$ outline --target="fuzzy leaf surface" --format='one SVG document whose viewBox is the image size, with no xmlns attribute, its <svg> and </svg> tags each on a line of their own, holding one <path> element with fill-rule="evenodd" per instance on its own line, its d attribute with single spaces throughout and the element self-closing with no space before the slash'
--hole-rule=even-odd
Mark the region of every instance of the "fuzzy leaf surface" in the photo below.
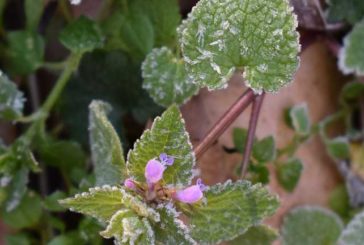
<svg viewBox="0 0 364 245">
<path fill-rule="evenodd" d="M 307 206 L 296 208 L 285 216 L 282 231 L 282 244 L 285 245 L 308 245 L 306 244 L 315 245 L 330 244 L 335 245 L 343 227 L 342 221 L 336 214 L 329 210 L 319 207 L 311 207 Z"/>
<path fill-rule="evenodd" d="M 134 149 L 129 152 L 128 156 L 127 167 L 129 175 L 137 181 L 145 182 L 144 171 L 145 173 L 145 167 L 148 161 L 155 158 L 158 158 L 161 153 L 166 153 L 166 154 L 174 157 L 174 163 L 164 171 L 163 180 L 166 184 L 170 184 L 186 186 L 190 183 L 193 176 L 192 171 L 195 162 L 195 158 L 189 138 L 188 134 L 186 131 L 184 121 L 177 106 L 173 105 L 164 112 L 161 117 L 156 118 L 151 129 L 145 131 L 139 140 L 134 144 Z"/>
<path fill-rule="evenodd" d="M 354 26 L 352 30 L 344 39 L 344 45 L 341 49 L 339 53 L 339 67 L 344 74 L 354 73 L 359 76 L 364 76 L 364 45 L 362 41 L 364 38 L 364 20 Z"/>
<path fill-rule="evenodd" d="M 342 244 L 349 245 L 360 245 L 363 243 L 364 239 L 364 211 L 362 211 L 362 212 L 356 215 L 349 223 L 346 228 L 342 232 L 339 240 L 339 244 L 342 245 Z"/>
<path fill-rule="evenodd" d="M 175 104 L 182 105 L 192 96 L 198 91 L 198 86 L 191 80 L 186 71 L 184 65 L 184 61 L 176 57 L 169 48 L 163 47 L 158 49 L 153 49 L 146 58 L 142 66 L 142 74 L 144 79 L 143 88 L 147 90 L 154 101 L 162 106 L 167 107 L 175 103 Z"/>
<path fill-rule="evenodd" d="M 262 225 L 258 225 L 260 226 L 254 226 L 248 229 L 248 231 L 228 243 L 230 245 L 271 245 L 278 237 L 278 232 L 274 230 L 268 226 Z"/>
<path fill-rule="evenodd" d="M 8 78 L 4 73 L 0 72 L 0 118 L 8 120 L 13 120 L 23 115 L 22 114 L 22 113 L 24 105 L 25 99 L 22 92 L 19 91 L 14 83 L 8 79 Z"/>
<path fill-rule="evenodd" d="M 192 233 L 192 237 L 202 243 L 217 243 L 226 240 L 231 240 L 247 231 L 252 226 L 259 224 L 265 218 L 273 214 L 278 206 L 278 201 L 276 197 L 272 195 L 264 188 L 260 184 L 252 185 L 248 182 L 241 181 L 235 182 L 228 181 L 223 184 L 219 184 L 211 187 L 203 193 L 206 200 L 206 204 L 195 205 L 192 214 L 189 214 L 191 226 L 193 227 Z"/>
<path fill-rule="evenodd" d="M 111 111 L 111 106 L 108 104 L 101 101 L 93 101 L 89 107 L 90 111 L 89 116 L 89 129 L 92 158 L 94 166 L 94 171 L 96 178 L 96 185 L 100 186 L 106 184 L 114 185 L 119 184 L 125 179 L 126 173 L 126 165 L 120 140 L 114 128 L 107 118 L 107 114 Z"/>
<path fill-rule="evenodd" d="M 298 66 L 298 59 L 297 55 L 300 49 L 298 41 L 298 34 L 295 30 L 297 26 L 297 21 L 287 0 L 274 0 L 270 1 L 258 0 L 203 0 L 198 3 L 189 16 L 182 24 L 179 29 L 180 43 L 188 72 L 196 82 L 211 89 L 219 89 L 227 86 L 227 82 L 236 70 L 244 70 L 244 76 L 247 86 L 258 92 L 264 91 L 269 92 L 275 92 L 291 81 L 292 77 Z"/>
</svg>

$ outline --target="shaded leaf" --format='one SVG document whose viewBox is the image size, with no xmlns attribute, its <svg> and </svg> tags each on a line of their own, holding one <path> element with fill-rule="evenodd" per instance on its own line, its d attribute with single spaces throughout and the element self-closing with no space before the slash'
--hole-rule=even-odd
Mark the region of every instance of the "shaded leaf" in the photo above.
<svg viewBox="0 0 364 245">
<path fill-rule="evenodd" d="M 90 105 L 89 124 L 90 140 L 93 164 L 94 164 L 94 171 L 96 178 L 96 185 L 100 186 L 101 185 L 108 184 L 112 185 L 119 184 L 126 178 L 126 169 L 123 151 L 118 135 L 112 125 L 108 120 L 107 115 L 111 110 L 110 105 L 101 101 L 93 101 Z"/>
<path fill-rule="evenodd" d="M 337 138 L 326 140 L 325 144 L 328 152 L 331 157 L 335 159 L 348 159 L 350 156 L 350 149 L 348 139 L 345 137 L 337 137 Z"/>
<path fill-rule="evenodd" d="M 72 232 L 68 232 L 64 234 L 57 236 L 51 240 L 48 244 L 49 245 L 68 245 L 83 244 L 83 242 L 78 233 L 74 231 Z"/>
<path fill-rule="evenodd" d="M 289 114 L 292 124 L 293 128 L 298 134 L 303 135 L 307 135 L 310 133 L 311 127 L 311 123 L 309 118 L 307 105 L 308 104 L 304 103 L 302 104 L 296 105 L 289 110 Z"/>
<path fill-rule="evenodd" d="M 49 210 L 50 211 L 56 212 L 60 212 L 65 210 L 66 209 L 59 204 L 59 200 L 62 199 L 66 198 L 66 194 L 63 192 L 58 190 L 49 195 L 45 198 L 44 203 L 45 208 Z"/>
<path fill-rule="evenodd" d="M 346 219 L 350 216 L 349 211 L 350 213 L 350 209 L 349 196 L 346 188 L 347 187 L 343 184 L 336 186 L 335 189 L 330 193 L 329 204 L 330 208 L 337 213 L 343 218 L 347 218 Z"/>
<path fill-rule="evenodd" d="M 11 235 L 7 235 L 5 238 L 5 244 L 8 245 L 31 245 L 31 240 L 26 234 L 18 233 L 20 234 Z"/>
<path fill-rule="evenodd" d="M 165 107 L 167 107 L 175 103 L 179 105 L 183 104 L 198 91 L 198 88 L 189 77 L 185 69 L 183 60 L 180 59 L 175 56 L 170 49 L 163 47 L 159 49 L 153 49 L 151 53 L 146 58 L 142 66 L 142 74 L 144 79 L 143 88 L 147 90 L 155 102 Z"/>
<path fill-rule="evenodd" d="M 263 165 L 250 163 L 248 169 L 249 177 L 248 175 L 249 180 L 253 183 L 260 183 L 265 184 L 269 183 L 269 171 L 267 167 Z M 241 173 L 241 166 L 238 173 L 239 176 Z"/>
<path fill-rule="evenodd" d="M 68 25 L 60 34 L 60 40 L 63 45 L 70 50 L 75 53 L 79 53 L 88 52 L 101 47 L 103 44 L 103 38 L 100 30 L 97 23 L 83 16 L 82 16 L 76 20 Z"/>
<path fill-rule="evenodd" d="M 188 17 L 179 28 L 180 43 L 188 72 L 196 82 L 211 89 L 219 89 L 227 86 L 227 82 L 236 70 L 244 71 L 244 76 L 247 86 L 258 92 L 264 91 L 271 92 L 277 91 L 283 86 L 289 83 L 298 65 L 298 59 L 297 55 L 299 51 L 298 34 L 295 30 L 297 26 L 297 21 L 288 2 L 284 0 L 276 0 L 272 1 L 256 0 L 237 1 L 233 0 L 203 0 L 198 2 L 196 6 Z"/>
<path fill-rule="evenodd" d="M 14 83 L 8 79 L 8 78 L 5 74 L 0 71 L 0 118 L 6 119 L 9 120 L 13 120 L 18 118 L 22 116 L 22 113 L 25 99 L 22 92 L 19 91 Z"/>
<path fill-rule="evenodd" d="M 44 5 L 43 6 L 44 2 L 43 0 L 25 0 L 24 5 L 25 12 L 26 18 L 26 26 L 28 30 L 32 31 L 36 31 L 42 14 Z"/>
<path fill-rule="evenodd" d="M 345 21 L 351 24 L 354 24 L 359 21 L 364 17 L 364 2 L 360 0 L 326 0 L 329 6 L 328 9 L 327 19 L 331 22 Z"/>
<path fill-rule="evenodd" d="M 278 232 L 274 230 L 268 226 L 262 225 L 258 225 L 260 226 L 254 226 L 248 229 L 249 230 L 242 235 L 229 242 L 229 245 L 271 245 L 278 237 Z"/>
<path fill-rule="evenodd" d="M 335 245 L 343 227 L 342 221 L 336 214 L 324 208 L 306 206 L 308 207 L 302 207 L 296 208 L 287 214 L 284 219 L 283 227 L 281 231 L 283 245 L 308 245 L 306 244 L 315 245 L 330 244 Z"/>
<path fill-rule="evenodd" d="M 233 140 L 235 148 L 241 153 L 243 153 L 245 148 L 246 140 L 248 132 L 247 129 L 243 128 L 234 128 L 233 131 Z M 257 139 L 253 140 L 256 141 L 256 140 Z"/>
<path fill-rule="evenodd" d="M 192 233 L 192 237 L 202 243 L 217 243 L 226 240 L 231 240 L 247 231 L 249 227 L 259 224 L 265 218 L 273 214 L 278 206 L 278 202 L 277 198 L 273 196 L 264 188 L 260 185 L 251 185 L 249 182 L 239 181 L 235 183 L 229 181 L 210 187 L 204 194 L 207 202 L 200 205 L 195 205 L 191 214 L 187 214 L 190 218 L 190 223 L 193 228 Z"/>
<path fill-rule="evenodd" d="M 364 213 L 362 210 L 362 212 L 358 214 L 351 220 L 347 226 L 343 231 L 339 239 L 339 243 L 337 244 L 354 245 L 360 245 L 363 243 L 364 239 Z"/>
<path fill-rule="evenodd" d="M 253 145 L 252 157 L 257 161 L 261 163 L 265 163 L 274 160 L 276 156 L 276 147 L 274 138 L 271 135 L 260 140 Z"/>
<path fill-rule="evenodd" d="M 293 158 L 283 163 L 280 163 L 277 168 L 277 177 L 280 184 L 286 190 L 290 192 L 292 192 L 295 188 L 299 181 L 301 174 L 303 170 L 303 165 L 300 159 L 296 158 Z"/>
<path fill-rule="evenodd" d="M 364 83 L 358 81 L 354 81 L 345 84 L 341 91 L 340 98 L 341 101 L 346 101 L 355 100 L 359 98 L 364 92 Z"/>
</svg>

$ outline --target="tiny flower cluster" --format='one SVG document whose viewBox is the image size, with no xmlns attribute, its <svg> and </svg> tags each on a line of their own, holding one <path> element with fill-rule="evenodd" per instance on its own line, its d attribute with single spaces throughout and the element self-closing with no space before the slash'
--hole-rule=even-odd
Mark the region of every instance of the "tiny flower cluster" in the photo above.
<svg viewBox="0 0 364 245">
<path fill-rule="evenodd" d="M 145 168 L 145 176 L 148 188 L 148 190 L 153 190 L 155 185 L 163 178 L 164 171 L 168 168 L 166 167 L 173 165 L 174 161 L 174 158 L 164 153 L 159 155 L 159 159 L 153 159 L 149 160 Z M 173 191 L 172 194 L 172 198 L 178 201 L 185 203 L 192 204 L 197 202 L 203 198 L 203 192 L 207 187 L 203 184 L 201 179 L 197 179 L 196 184 L 181 190 Z M 125 180 L 124 185 L 126 187 L 129 189 L 134 190 L 136 189 L 136 183 L 130 178 Z"/>
</svg>

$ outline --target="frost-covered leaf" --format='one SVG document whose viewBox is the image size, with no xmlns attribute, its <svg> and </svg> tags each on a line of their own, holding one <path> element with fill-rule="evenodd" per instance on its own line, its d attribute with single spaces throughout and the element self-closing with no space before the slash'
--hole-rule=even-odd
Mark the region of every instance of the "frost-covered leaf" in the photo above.
<svg viewBox="0 0 364 245">
<path fill-rule="evenodd" d="M 26 26 L 28 30 L 31 30 L 36 31 L 42 14 L 44 5 L 44 1 L 42 0 L 25 0 L 24 5 L 26 17 Z"/>
<path fill-rule="evenodd" d="M 263 163 L 265 163 L 274 160 L 276 156 L 276 147 L 274 138 L 271 135 L 260 140 L 253 145 L 252 157 L 257 161 Z"/>
<path fill-rule="evenodd" d="M 317 245 L 330 244 L 334 245 L 339 237 L 343 226 L 342 222 L 336 214 L 329 210 L 319 207 L 302 207 L 296 208 L 287 214 L 284 219 L 283 227 L 281 231 L 283 245 Z"/>
<path fill-rule="evenodd" d="M 122 203 L 123 194 L 118 187 L 102 186 L 104 187 L 98 187 L 92 188 L 87 192 L 75 195 L 73 198 L 69 198 L 60 200 L 60 204 L 65 207 L 70 208 L 70 210 L 94 217 L 101 221 L 106 222 L 111 218 L 114 213 L 123 208 L 123 201 Z"/>
<path fill-rule="evenodd" d="M 0 118 L 1 118 L 9 120 L 13 120 L 21 116 L 22 116 L 23 106 L 24 108 L 24 102 L 25 100 L 22 92 L 19 91 L 14 83 L 8 79 L 8 78 L 5 74 L 0 71 Z"/>
<path fill-rule="evenodd" d="M 182 245 L 197 244 L 191 237 L 189 228 L 178 218 L 179 214 L 175 209 L 171 203 L 165 205 L 159 205 L 157 208 L 161 218 L 160 222 L 153 225 L 154 230 L 157 244 L 173 245 L 177 244 Z"/>
<path fill-rule="evenodd" d="M 164 112 L 161 117 L 156 118 L 151 129 L 144 132 L 140 139 L 134 144 L 134 149 L 129 152 L 128 155 L 127 167 L 129 175 L 137 181 L 145 182 L 144 174 L 146 165 L 149 160 L 159 157 L 160 153 L 164 153 L 175 158 L 173 165 L 169 167 L 164 171 L 163 180 L 166 184 L 170 184 L 186 186 L 190 183 L 193 176 L 192 171 L 195 162 L 195 158 L 189 138 L 188 134 L 186 131 L 184 121 L 177 106 L 173 105 Z"/>
<path fill-rule="evenodd" d="M 41 217 L 42 213 L 41 200 L 37 193 L 32 192 L 28 192 L 22 199 L 20 203 L 16 208 L 9 212 L 4 209 L 1 216 L 3 222 L 9 226 L 16 229 L 21 229 L 32 226 L 38 223 L 38 222 Z"/>
<path fill-rule="evenodd" d="M 254 226 L 249 228 L 247 232 L 231 241 L 227 244 L 232 245 L 270 245 L 278 238 L 278 234 L 276 230 L 274 230 L 268 226 L 262 225 L 258 225 L 260 226 Z"/>
<path fill-rule="evenodd" d="M 227 181 L 226 183 L 213 186 L 203 193 L 207 202 L 199 205 L 194 205 L 193 210 L 190 214 L 186 213 L 190 218 L 190 223 L 192 227 L 192 237 L 202 243 L 217 243 L 221 241 L 233 239 L 247 231 L 249 227 L 259 224 L 265 218 L 273 214 L 278 206 L 278 201 L 276 197 L 272 195 L 264 188 L 260 184 L 252 185 L 248 182 L 241 181 L 235 182 Z"/>
<path fill-rule="evenodd" d="M 142 66 L 142 74 L 144 79 L 143 88 L 147 90 L 155 102 L 165 107 L 167 107 L 175 103 L 179 105 L 184 103 L 197 92 L 198 86 L 191 80 L 186 71 L 184 65 L 184 61 L 173 54 L 171 50 L 165 47 L 157 49 L 153 49 L 151 53 L 146 58 Z"/>
<path fill-rule="evenodd" d="M 358 214 L 351 220 L 347 226 L 343 231 L 340 236 L 338 244 L 343 245 L 362 245 L 364 240 L 364 211 L 362 211 L 362 212 Z"/>
<path fill-rule="evenodd" d="M 115 244 L 119 245 L 127 243 L 132 244 L 153 245 L 155 242 L 154 233 L 151 226 L 149 222 L 146 218 L 140 219 L 136 214 L 129 210 L 118 210 L 112 217 L 108 225 L 104 231 L 99 234 L 105 238 L 115 238 Z"/>
<path fill-rule="evenodd" d="M 311 124 L 308 111 L 307 104 L 303 103 L 290 108 L 289 113 L 289 115 L 293 129 L 299 134 L 302 135 L 308 135 L 311 129 Z"/>
<path fill-rule="evenodd" d="M 292 158 L 285 162 L 278 165 L 277 172 L 277 177 L 279 182 L 281 186 L 283 186 L 286 191 L 292 192 L 298 183 L 303 169 L 303 165 L 300 159 L 296 158 Z"/>
<path fill-rule="evenodd" d="M 344 45 L 341 49 L 339 53 L 339 67 L 344 74 L 356 73 L 355 74 L 363 77 L 364 73 L 364 44 L 362 41 L 364 38 L 364 20 L 354 26 L 353 30 L 344 38 Z"/>
<path fill-rule="evenodd" d="M 93 50 L 102 46 L 103 42 L 103 38 L 100 30 L 97 23 L 83 16 L 80 17 L 80 18 L 71 23 L 61 32 L 60 36 L 60 40 L 62 44 L 70 50 L 75 53 L 79 53 L 88 52 Z"/>
<path fill-rule="evenodd" d="M 118 135 L 112 125 L 107 118 L 107 114 L 111 111 L 111 107 L 109 104 L 99 101 L 93 101 L 89 107 L 90 111 L 89 118 L 89 126 L 90 140 L 93 164 L 94 164 L 94 171 L 96 178 L 96 185 L 100 186 L 106 184 L 114 185 L 119 184 L 126 178 L 126 169 L 123 151 Z"/>
<path fill-rule="evenodd" d="M 7 36 L 8 46 L 6 50 L 5 49 L 7 61 L 6 65 L 11 73 L 22 75 L 26 75 L 36 70 L 43 62 L 45 44 L 42 36 L 34 32 L 26 31 L 12 31 Z"/>
<path fill-rule="evenodd" d="M 180 43 L 188 72 L 196 82 L 211 89 L 219 89 L 227 86 L 227 82 L 236 70 L 244 71 L 244 76 L 247 86 L 258 92 L 264 91 L 269 92 L 275 92 L 291 81 L 292 77 L 298 66 L 298 56 L 299 49 L 298 34 L 295 30 L 297 26 L 297 21 L 287 0 L 274 0 L 270 1 L 260 0 L 203 0 L 198 3 L 189 16 L 179 28 Z"/>
<path fill-rule="evenodd" d="M 328 12 L 327 16 L 329 21 L 331 22 L 346 21 L 351 24 L 354 24 L 359 21 L 364 17 L 364 2 L 361 0 L 326 0 L 329 6 L 328 7 Z"/>
<path fill-rule="evenodd" d="M 347 138 L 345 137 L 336 137 L 336 138 L 328 140 L 326 140 L 325 144 L 328 152 L 331 157 L 335 159 L 348 159 L 350 155 L 350 146 Z"/>
<path fill-rule="evenodd" d="M 5 183 L 7 178 L 9 179 L 8 185 L 6 187 L 6 190 L 8 194 L 7 199 L 5 203 L 5 209 L 8 213 L 9 212 L 15 209 L 21 202 L 27 190 L 27 186 L 29 179 L 29 168 L 26 166 L 22 166 L 21 168 L 16 171 L 12 177 L 8 176 L 4 176 L 0 179 L 3 184 Z M 4 189 L 5 186 L 0 186 Z"/>
</svg>

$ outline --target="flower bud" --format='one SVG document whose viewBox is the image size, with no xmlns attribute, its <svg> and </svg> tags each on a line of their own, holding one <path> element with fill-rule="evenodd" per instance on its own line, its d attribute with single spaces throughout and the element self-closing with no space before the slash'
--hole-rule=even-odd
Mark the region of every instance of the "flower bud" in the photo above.
<svg viewBox="0 0 364 245">
<path fill-rule="evenodd" d="M 165 170 L 165 166 L 160 162 L 158 160 L 152 159 L 147 164 L 145 168 L 145 177 L 148 183 L 156 183 L 160 180 L 162 179 L 164 170 Z"/>
<path fill-rule="evenodd" d="M 124 181 L 124 186 L 129 189 L 134 190 L 136 189 L 136 186 L 133 180 L 129 178 Z"/>
</svg>

